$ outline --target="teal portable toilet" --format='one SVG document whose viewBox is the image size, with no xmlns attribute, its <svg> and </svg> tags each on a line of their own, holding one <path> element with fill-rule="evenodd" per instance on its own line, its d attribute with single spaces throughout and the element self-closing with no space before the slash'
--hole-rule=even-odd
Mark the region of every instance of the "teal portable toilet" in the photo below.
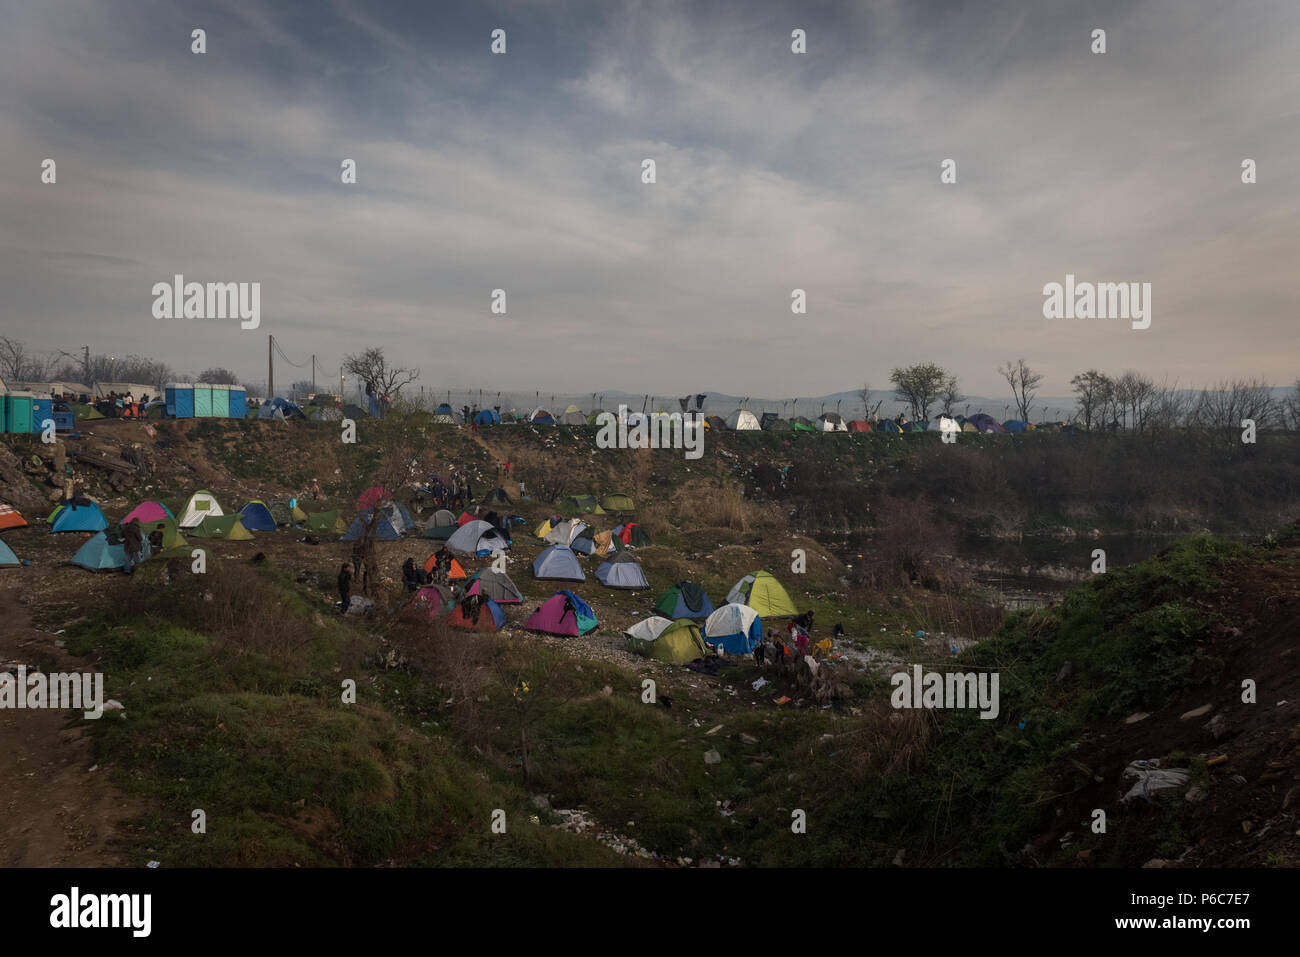
<svg viewBox="0 0 1300 957">
<path fill-rule="evenodd" d="M 36 396 L 29 392 L 9 392 L 6 398 L 5 415 L 5 428 L 8 433 L 32 434 L 33 403 Z"/>
<path fill-rule="evenodd" d="M 224 384 L 214 384 L 212 387 L 212 415 L 215 417 L 229 417 L 229 403 L 230 395 L 229 386 Z"/>
<path fill-rule="evenodd" d="M 7 432 L 7 417 L 8 393 L 0 393 L 0 433 Z"/>
<path fill-rule="evenodd" d="M 207 383 L 196 383 L 194 387 L 194 417 L 209 417 L 213 416 L 212 399 L 212 386 Z"/>
</svg>

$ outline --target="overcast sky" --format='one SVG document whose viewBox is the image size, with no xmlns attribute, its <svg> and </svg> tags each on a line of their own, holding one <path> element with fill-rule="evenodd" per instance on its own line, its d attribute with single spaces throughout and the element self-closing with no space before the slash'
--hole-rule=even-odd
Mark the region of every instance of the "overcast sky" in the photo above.
<svg viewBox="0 0 1300 957">
<path fill-rule="evenodd" d="M 270 332 L 290 358 L 335 370 L 342 355 L 374 344 L 420 370 L 426 387 L 807 395 L 886 383 L 891 366 L 931 360 L 955 370 L 968 393 L 1004 394 L 997 366 L 1022 355 L 1046 374 L 1043 393 L 1062 395 L 1076 371 L 1133 369 L 1189 387 L 1244 373 L 1286 384 L 1298 375 L 1296 288 L 1300 247 L 1300 3 L 1285 2 L 823 3 L 315 2 L 0 2 L 0 332 L 37 348 L 149 354 L 187 373 L 220 364 L 262 381 Z M 261 281 L 262 328 L 243 332 L 238 322 L 153 319 L 151 286 L 178 273 L 197 281 Z M 1043 286 L 1070 273 L 1082 280 L 1151 282 L 1153 315 L 1146 331 L 1122 321 L 1045 320 Z M 507 290 L 508 316 L 489 313 L 492 289 Z M 793 288 L 807 290 L 808 315 L 790 313 Z M 507 30 L 507 54 L 490 54 L 491 30 Z M 339 182 L 343 158 L 357 161 L 357 185 Z M 40 183 L 43 158 L 56 159 L 57 184 Z M 1241 183 L 1241 161 L 1258 162 L 1258 184 Z M 957 161 L 957 184 L 939 182 L 943 159 Z M 792 29 L 807 31 L 807 54 L 790 52 Z M 190 53 L 193 28 L 206 29 L 207 53 Z M 642 159 L 657 161 L 657 184 L 641 183 Z M 1106 29 L 1107 53 L 1090 52 L 1095 27 Z M 277 367 L 283 385 L 301 372 Z"/>
</svg>

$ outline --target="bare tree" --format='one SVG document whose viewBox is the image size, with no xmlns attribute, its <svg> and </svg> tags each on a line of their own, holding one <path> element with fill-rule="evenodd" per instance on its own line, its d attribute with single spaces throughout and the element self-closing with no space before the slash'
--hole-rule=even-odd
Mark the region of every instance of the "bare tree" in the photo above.
<svg viewBox="0 0 1300 957">
<path fill-rule="evenodd" d="M 1241 429 L 1241 422 L 1246 419 L 1254 421 L 1258 430 L 1279 424 L 1280 407 L 1273 396 L 1271 386 L 1263 380 L 1238 378 L 1221 382 L 1211 389 L 1202 390 L 1195 405 L 1195 416 L 1199 425 L 1212 430 L 1234 434 Z"/>
<path fill-rule="evenodd" d="M 863 405 L 865 418 L 869 421 L 875 421 L 878 416 L 883 400 L 877 400 L 873 403 L 871 396 L 873 391 L 869 382 L 866 382 L 856 393 Z"/>
<path fill-rule="evenodd" d="M 420 373 L 418 369 L 410 369 L 391 365 L 386 358 L 382 348 L 369 348 L 359 354 L 346 356 L 342 366 L 344 373 L 358 377 L 378 396 L 388 396 L 394 401 L 403 387 L 418 379 Z"/>
<path fill-rule="evenodd" d="M 235 374 L 224 368 L 210 368 L 202 372 L 199 377 L 198 381 L 213 384 L 223 384 L 236 385 L 240 384 L 240 380 Z"/>
<path fill-rule="evenodd" d="M 1077 397 L 1076 410 L 1076 419 L 1081 421 L 1085 430 L 1092 430 L 1094 423 L 1105 426 L 1105 410 L 1109 403 L 1113 385 L 1109 377 L 1094 369 L 1074 376 L 1070 382 Z"/>
<path fill-rule="evenodd" d="M 1291 391 L 1281 402 L 1290 428 L 1294 430 L 1300 430 L 1300 376 L 1295 382 Z"/>
<path fill-rule="evenodd" d="M 939 397 L 951 377 L 945 369 L 933 363 L 920 363 L 909 367 L 892 369 L 890 380 L 894 386 L 897 400 L 908 404 L 913 421 L 921 421 L 929 419 L 929 409 Z"/>
<path fill-rule="evenodd" d="M 58 363 L 58 357 L 29 351 L 22 342 L 5 337 L 0 337 L 0 375 L 11 380 L 26 381 L 48 381 L 53 374 Z"/>
<path fill-rule="evenodd" d="M 1043 379 L 1042 374 L 1034 373 L 1022 357 L 1014 363 L 1009 361 L 998 370 L 1011 387 L 1019 419 L 1027 424 L 1030 414 L 1030 409 L 1038 387 Z"/>
<path fill-rule="evenodd" d="M 958 386 L 958 381 L 955 376 L 949 376 L 942 388 L 939 396 L 939 400 L 944 416 L 952 416 L 953 406 L 965 401 L 967 397 L 960 392 Z"/>
</svg>

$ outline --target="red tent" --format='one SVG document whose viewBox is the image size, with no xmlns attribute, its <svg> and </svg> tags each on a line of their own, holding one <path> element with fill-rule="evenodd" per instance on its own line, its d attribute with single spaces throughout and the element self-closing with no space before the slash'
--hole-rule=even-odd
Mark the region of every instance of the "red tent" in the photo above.
<svg viewBox="0 0 1300 957">
<path fill-rule="evenodd" d="M 848 423 L 848 432 L 870 432 L 874 431 L 870 423 L 864 420 L 855 420 Z"/>
<path fill-rule="evenodd" d="M 458 526 L 463 526 L 469 522 L 476 520 L 476 518 L 465 510 L 459 518 L 457 522 Z"/>
<path fill-rule="evenodd" d="M 389 501 L 391 497 L 387 491 L 381 487 L 372 487 L 361 494 L 356 502 L 356 508 L 359 512 L 376 506 Z"/>
</svg>

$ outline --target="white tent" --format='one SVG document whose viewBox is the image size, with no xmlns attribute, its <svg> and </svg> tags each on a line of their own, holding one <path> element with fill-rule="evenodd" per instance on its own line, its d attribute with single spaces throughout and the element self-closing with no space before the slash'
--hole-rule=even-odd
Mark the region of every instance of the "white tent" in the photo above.
<svg viewBox="0 0 1300 957">
<path fill-rule="evenodd" d="M 493 552 L 497 550 L 506 550 L 508 543 L 501 533 L 488 522 L 481 520 L 472 520 L 462 526 L 448 538 L 446 545 L 449 551 L 464 555 L 476 555 L 479 551 Z"/>
<path fill-rule="evenodd" d="M 543 539 L 550 543 L 571 546 L 575 538 L 588 528 L 587 524 L 576 518 L 559 522 L 552 526 L 551 530 Z"/>
<path fill-rule="evenodd" d="M 651 616 L 636 623 L 624 631 L 625 636 L 646 641 L 654 641 L 667 628 L 672 624 L 672 620 L 659 616 Z"/>
<path fill-rule="evenodd" d="M 732 430 L 758 430 L 761 428 L 758 418 L 751 412 L 744 409 L 738 409 L 729 416 L 726 421 L 727 427 Z"/>
<path fill-rule="evenodd" d="M 205 517 L 225 515 L 223 511 L 213 494 L 205 490 L 201 490 L 194 493 L 186 504 L 178 523 L 181 528 L 190 528 L 197 527 Z"/>
</svg>

